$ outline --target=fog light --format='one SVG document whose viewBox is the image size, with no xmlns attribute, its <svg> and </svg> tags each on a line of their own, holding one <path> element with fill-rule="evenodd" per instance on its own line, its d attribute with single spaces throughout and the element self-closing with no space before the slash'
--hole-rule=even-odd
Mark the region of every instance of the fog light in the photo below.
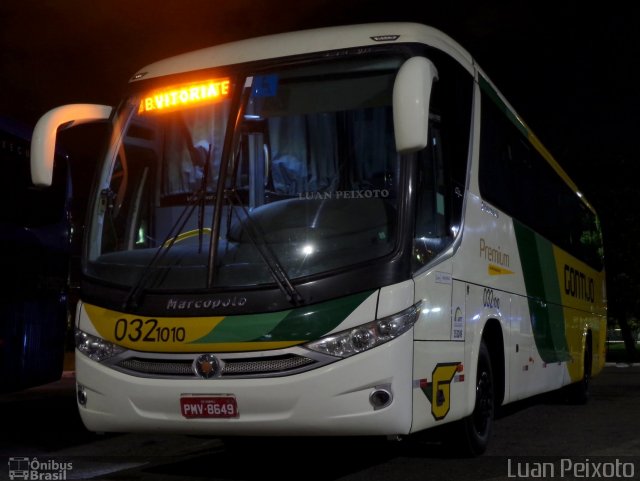
<svg viewBox="0 0 640 481">
<path fill-rule="evenodd" d="M 87 400 L 87 395 L 83 385 L 78 384 L 77 387 L 77 399 L 78 403 L 82 406 L 86 406 Z"/>
<path fill-rule="evenodd" d="M 393 400 L 393 396 L 389 388 L 377 388 L 369 395 L 369 400 L 375 411 L 376 410 L 383 409 L 391 404 Z"/>
</svg>

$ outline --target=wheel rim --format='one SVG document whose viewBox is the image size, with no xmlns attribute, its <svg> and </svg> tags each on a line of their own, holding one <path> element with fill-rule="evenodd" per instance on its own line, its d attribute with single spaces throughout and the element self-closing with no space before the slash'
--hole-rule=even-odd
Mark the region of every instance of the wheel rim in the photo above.
<svg viewBox="0 0 640 481">
<path fill-rule="evenodd" d="M 473 425 L 478 435 L 485 436 L 488 434 L 489 427 L 493 416 L 493 389 L 490 375 L 486 370 L 482 370 L 478 377 L 476 389 L 476 405 L 473 414 Z"/>
</svg>

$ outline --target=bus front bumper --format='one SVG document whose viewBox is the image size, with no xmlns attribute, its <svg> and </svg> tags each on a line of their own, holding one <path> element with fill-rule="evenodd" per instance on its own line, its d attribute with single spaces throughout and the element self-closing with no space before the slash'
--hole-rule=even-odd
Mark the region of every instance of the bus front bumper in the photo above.
<svg viewBox="0 0 640 481">
<path fill-rule="evenodd" d="M 219 435 L 292 435 L 396 435 L 410 433 L 412 417 L 412 377 L 413 345 L 412 330 L 394 340 L 367 351 L 309 371 L 282 377 L 239 379 L 159 379 L 139 377 L 121 372 L 99 363 L 76 351 L 76 377 L 78 386 L 80 415 L 87 429 L 98 432 L 162 432 Z M 181 396 L 232 396 L 236 399 L 238 416 L 233 418 L 195 418 L 182 416 Z M 392 401 L 385 407 L 375 409 L 370 396 L 382 387 L 392 394 Z"/>
</svg>

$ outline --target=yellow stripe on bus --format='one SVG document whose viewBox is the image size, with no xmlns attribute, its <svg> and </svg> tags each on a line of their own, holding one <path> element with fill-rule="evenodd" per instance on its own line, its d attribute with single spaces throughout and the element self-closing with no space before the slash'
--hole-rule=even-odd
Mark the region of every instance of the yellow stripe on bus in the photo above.
<svg viewBox="0 0 640 481">
<path fill-rule="evenodd" d="M 514 272 L 510 270 L 500 266 L 493 264 L 488 264 L 488 275 L 492 276 L 497 275 L 505 275 L 514 274 Z"/>
<path fill-rule="evenodd" d="M 84 307 L 91 323 L 102 338 L 115 344 L 134 350 L 152 352 L 194 352 L 206 349 L 211 344 L 190 344 L 207 334 L 225 318 L 220 316 L 210 317 L 149 317 L 132 315 L 95 306 L 86 303 Z"/>
<path fill-rule="evenodd" d="M 253 351 L 264 350 L 281 349 L 307 342 L 303 340 L 227 342 L 196 342 L 209 333 L 226 318 L 224 317 L 151 317 L 137 316 L 94 306 L 86 303 L 85 308 L 90 321 L 102 338 L 117 345 L 130 349 L 146 352 L 201 352 L 205 351 L 224 352 Z"/>
</svg>

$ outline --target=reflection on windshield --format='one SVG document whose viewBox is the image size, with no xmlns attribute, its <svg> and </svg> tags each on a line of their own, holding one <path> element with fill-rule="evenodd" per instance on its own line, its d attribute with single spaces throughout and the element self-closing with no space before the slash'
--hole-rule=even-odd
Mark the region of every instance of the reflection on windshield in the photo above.
<svg viewBox="0 0 640 481">
<path fill-rule="evenodd" d="M 228 119 L 238 117 L 230 112 L 230 100 L 159 115 L 140 115 L 133 106 L 122 143 L 103 173 L 103 185 L 94 212 L 87 265 L 89 274 L 113 283 L 136 286 L 144 276 L 144 288 L 194 289 L 207 286 L 208 250 L 212 232 L 219 232 L 213 277 L 215 286 L 238 287 L 280 283 L 274 271 L 282 270 L 283 282 L 339 269 L 388 255 L 395 246 L 399 167 L 394 143 L 391 104 L 391 93 L 399 58 L 370 61 L 345 61 L 291 68 L 236 81 L 250 88 L 236 129 L 232 155 L 223 160 L 223 147 Z M 215 196 L 222 162 L 229 162 L 224 183 L 225 193 L 220 226 L 213 226 Z M 132 106 L 141 100 L 132 98 Z"/>
</svg>

